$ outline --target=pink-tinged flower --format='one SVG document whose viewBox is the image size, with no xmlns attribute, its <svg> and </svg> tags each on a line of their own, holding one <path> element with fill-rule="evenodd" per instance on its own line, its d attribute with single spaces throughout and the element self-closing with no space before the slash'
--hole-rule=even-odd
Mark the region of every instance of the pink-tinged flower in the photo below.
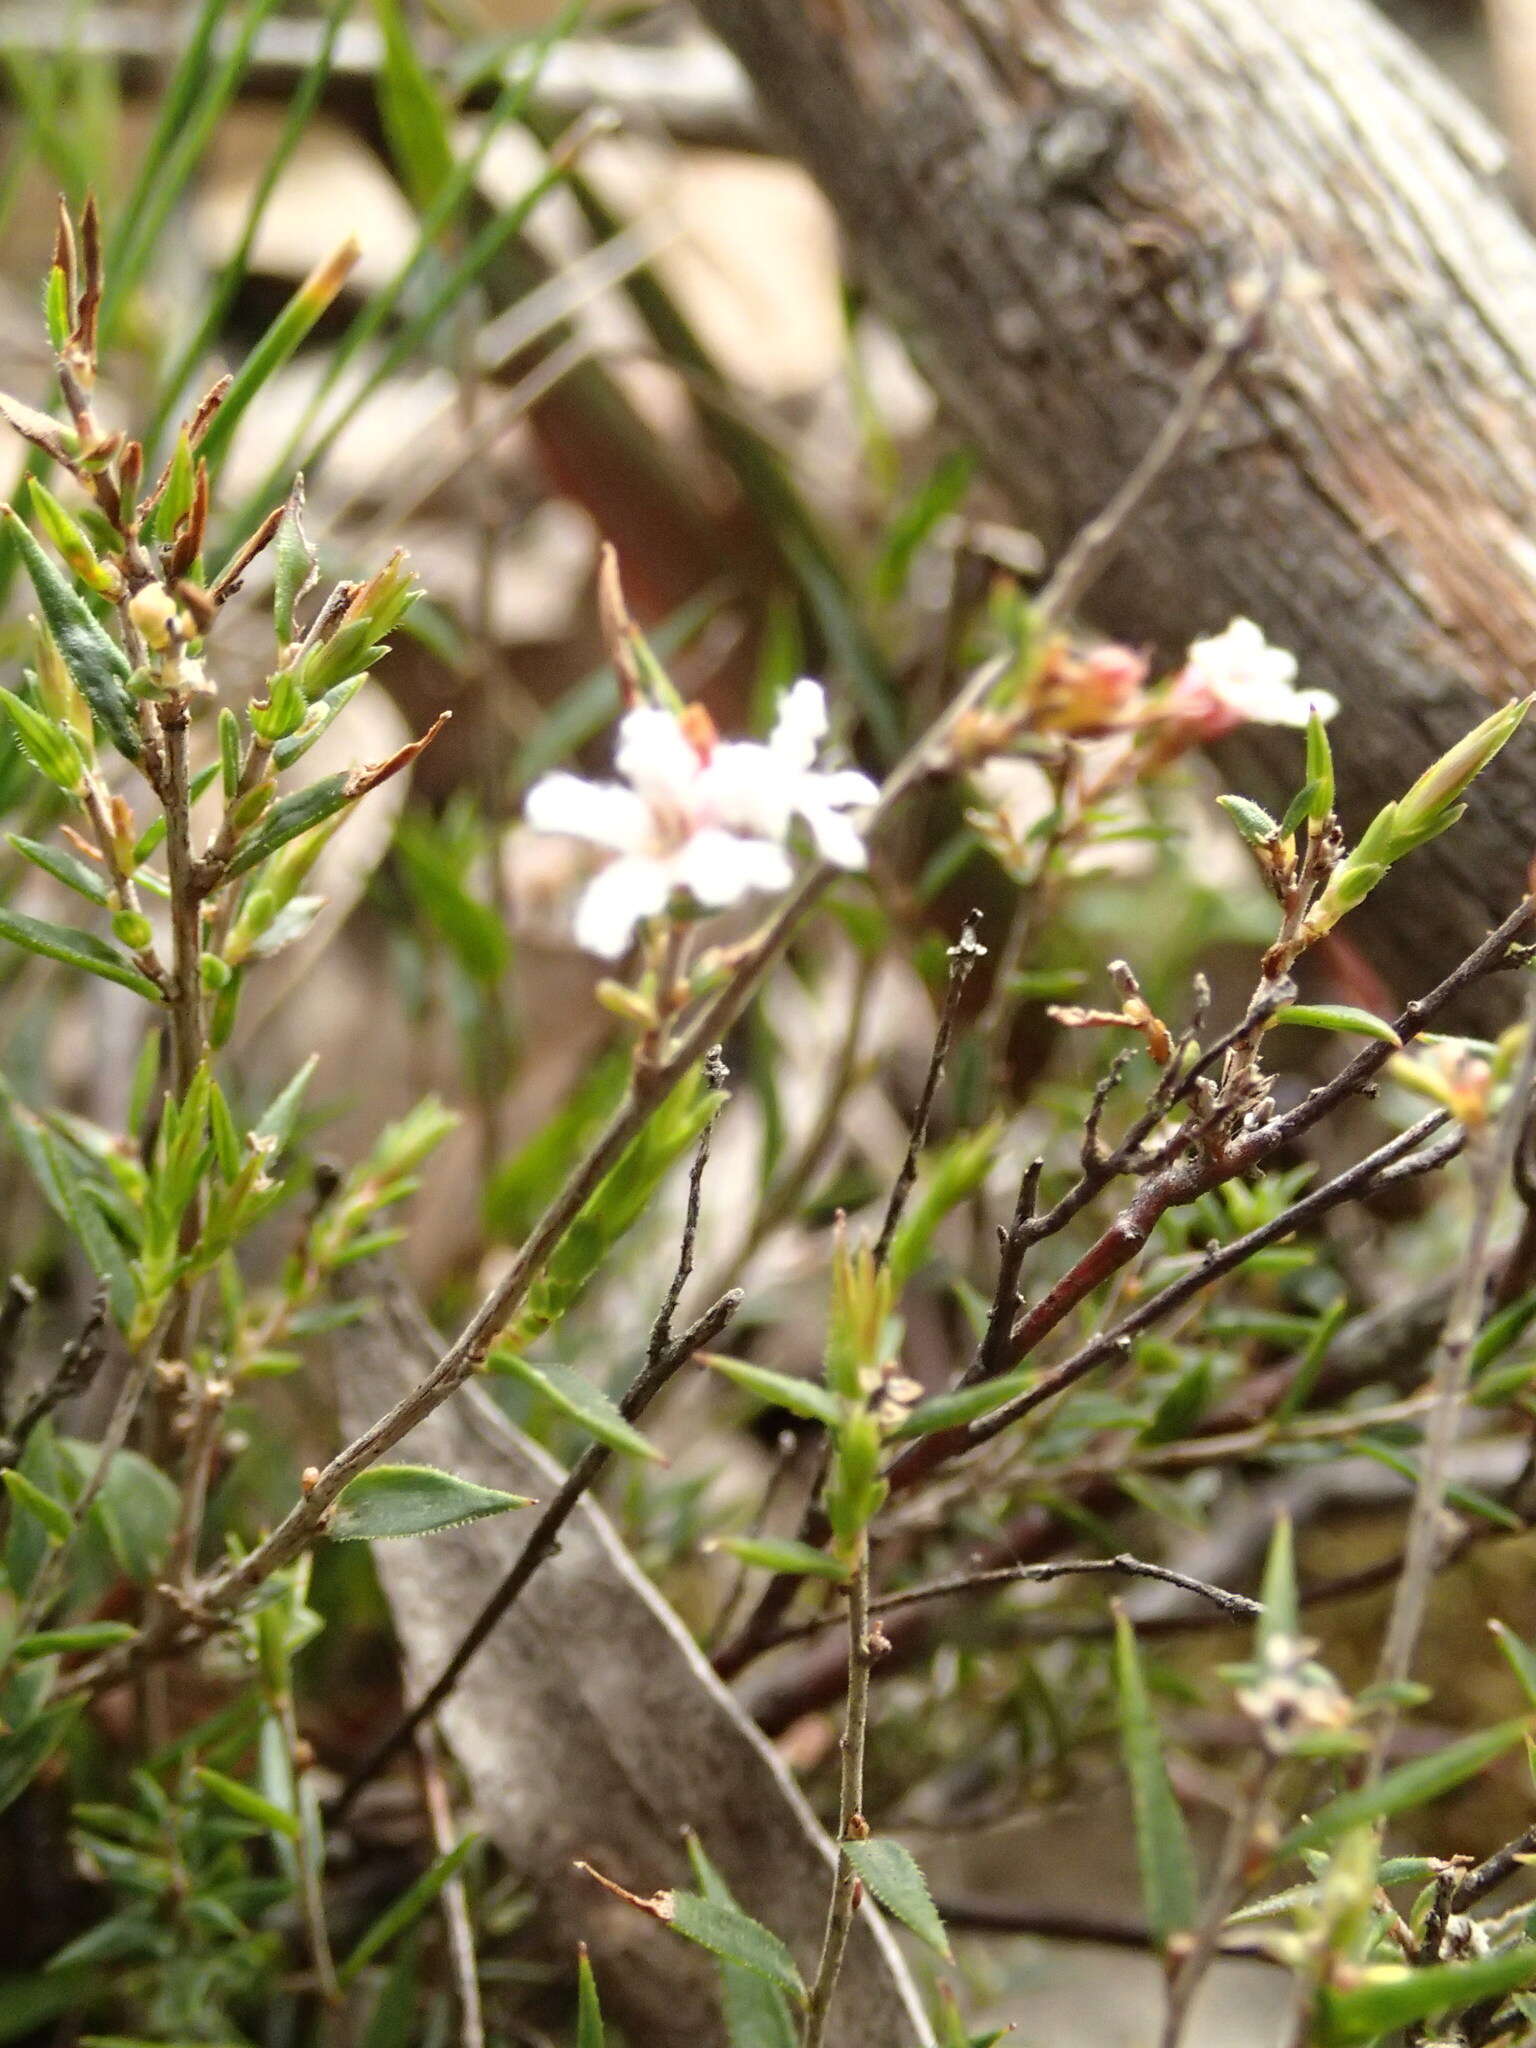
<svg viewBox="0 0 1536 2048">
<path fill-rule="evenodd" d="M 864 848 L 846 810 L 873 802 L 878 792 L 868 778 L 850 771 L 818 772 L 812 764 L 827 721 L 820 685 L 802 680 L 785 696 L 769 743 L 718 742 L 709 716 L 695 705 L 680 713 L 646 706 L 632 710 L 619 722 L 616 765 L 623 782 L 598 783 L 564 772 L 545 777 L 529 791 L 524 816 L 535 829 L 580 839 L 614 857 L 589 881 L 576 910 L 575 935 L 582 948 L 610 960 L 622 956 L 640 922 L 663 913 L 680 893 L 702 909 L 722 909 L 754 893 L 776 893 L 788 887 L 794 874 L 784 845 L 796 817 L 807 823 L 824 857 L 850 869 L 864 866 Z"/>
<path fill-rule="evenodd" d="M 1191 745 L 1218 739 L 1247 722 L 1305 728 L 1314 709 L 1325 721 L 1336 713 L 1339 702 L 1326 691 L 1300 691 L 1294 686 L 1298 665 L 1294 654 L 1268 643 L 1261 629 L 1250 620 L 1238 618 L 1221 634 L 1192 643 L 1186 663 L 1154 708 L 1156 721 L 1175 730 L 1181 743 Z"/>
<path fill-rule="evenodd" d="M 1049 648 L 1031 689 L 1029 724 L 1033 730 L 1084 738 L 1105 736 L 1130 723 L 1137 713 L 1150 668 L 1146 657 L 1131 647 L 1107 642 L 1084 655 L 1076 652 L 1064 642 Z"/>
</svg>

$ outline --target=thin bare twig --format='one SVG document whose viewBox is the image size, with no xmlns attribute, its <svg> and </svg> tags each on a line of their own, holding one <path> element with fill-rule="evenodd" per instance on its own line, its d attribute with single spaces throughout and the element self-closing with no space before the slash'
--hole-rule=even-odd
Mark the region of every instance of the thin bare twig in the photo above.
<svg viewBox="0 0 1536 2048">
<path fill-rule="evenodd" d="M 443 1889 L 441 1897 L 459 2014 L 459 2048 L 484 2048 L 485 2032 L 473 1928 L 462 1872 L 455 1872 Z M 415 1731 L 424 1800 L 436 1856 L 440 1858 L 455 1850 L 458 1839 L 435 1731 L 428 1724 Z"/>
<path fill-rule="evenodd" d="M 18 1463 L 34 1430 L 65 1401 L 84 1391 L 91 1384 L 107 1353 L 107 1301 L 104 1293 L 97 1293 L 80 1334 L 67 1345 L 54 1372 L 23 1409 L 0 1451 L 0 1466 Z M 36 1295 L 14 1275 L 0 1317 L 0 1388 L 4 1383 L 4 1353 L 12 1331 Z M 10 1329 L 3 1327 L 10 1317 Z"/>
<path fill-rule="evenodd" d="M 963 991 L 972 969 L 986 952 L 977 935 L 981 914 L 972 910 L 963 923 L 958 940 L 948 953 L 948 980 L 924 1084 L 910 1125 L 908 1146 L 891 1192 L 874 1253 L 875 1267 L 883 1269 L 917 1175 L 919 1158 L 926 1140 L 932 1108 L 952 1040 Z"/>
<path fill-rule="evenodd" d="M 1162 1582 L 1195 1594 L 1212 1603 L 1230 1619 L 1255 1619 L 1263 1613 L 1261 1603 L 1184 1573 L 1122 1553 L 1107 1559 L 1057 1560 L 1039 1564 L 1025 1564 L 960 1574 L 880 1597 L 871 1603 L 871 1613 L 883 1615 L 926 1602 L 1016 1583 L 1042 1583 L 1069 1576 L 1112 1575 L 1138 1577 Z"/>
<path fill-rule="evenodd" d="M 862 1814 L 871 1668 L 875 1658 L 877 1637 L 871 1623 L 868 1538 L 864 1538 L 849 1586 L 847 1697 L 841 1759 L 837 1866 L 816 1974 L 808 2000 L 800 2048 L 823 2048 L 831 2007 L 858 1900 L 858 1875 L 843 1845 L 867 1837 L 869 1830 Z"/>
<path fill-rule="evenodd" d="M 1244 1868 L 1252 1848 L 1274 1767 L 1272 1760 L 1260 1757 L 1251 1768 L 1248 1781 L 1228 1826 L 1218 1864 L 1191 1946 L 1177 1962 L 1168 1988 L 1164 2023 L 1158 2048 L 1179 2048 L 1199 1987 L 1219 1952 L 1226 1919 L 1240 1893 Z"/>
</svg>

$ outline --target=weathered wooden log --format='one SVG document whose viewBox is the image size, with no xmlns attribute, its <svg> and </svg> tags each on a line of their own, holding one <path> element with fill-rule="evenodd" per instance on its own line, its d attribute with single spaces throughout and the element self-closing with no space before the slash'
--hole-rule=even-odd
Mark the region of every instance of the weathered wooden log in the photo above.
<svg viewBox="0 0 1536 2048">
<path fill-rule="evenodd" d="M 867 279 L 905 327 L 946 403 L 1025 518 L 1057 545 L 1105 501 L 1162 421 L 1242 279 L 1274 281 L 1273 311 L 1182 469 L 1160 491 L 1091 603 L 1099 624 L 1168 650 L 1242 612 L 1302 657 L 1305 679 L 1345 700 L 1336 731 L 1347 824 L 1360 823 L 1495 701 L 1530 686 L 1536 654 L 1536 247 L 1497 189 L 1499 149 L 1489 129 L 1363 0 L 874 0 L 700 0 L 701 10 L 744 61 L 767 108 L 836 204 Z M 1536 730 L 1490 775 L 1459 830 L 1409 861 L 1358 920 L 1366 949 L 1405 994 L 1462 952 L 1519 893 L 1536 834 Z M 1299 780 L 1295 735 L 1255 733 L 1243 752 L 1273 792 Z"/>
<path fill-rule="evenodd" d="M 643 1894 L 690 1878 L 680 1832 L 691 1827 L 743 1906 L 788 1942 L 809 1982 L 814 1970 L 835 1860 L 831 1845 L 784 1766 L 725 1688 L 594 1502 L 584 1500 L 561 1532 L 560 1542 L 482 1649 L 437 1719 L 473 1793 L 477 1818 L 540 1900 L 533 1940 L 568 1967 L 579 1940 L 590 1946 L 606 2010 L 642 2048 L 725 2048 L 719 1993 L 711 1959 L 629 1907 L 615 1903 L 574 1866 L 583 1858 Z M 528 1538 L 515 1514 L 377 1548 L 376 1561 L 416 1696 L 433 1680 Z M 507 1490 L 550 1498 L 565 1475 L 476 1388 L 467 1388 L 423 1423 L 402 1446 L 402 1455 Z M 885 1924 L 867 1908 L 855 1924 L 828 2038 L 829 2048 L 911 2048 L 930 2038 L 914 1983 Z M 342 1427 L 355 1433 L 423 1376 L 441 1348 L 412 1303 L 380 1277 L 383 1293 L 348 1335 L 338 1375 Z"/>
</svg>

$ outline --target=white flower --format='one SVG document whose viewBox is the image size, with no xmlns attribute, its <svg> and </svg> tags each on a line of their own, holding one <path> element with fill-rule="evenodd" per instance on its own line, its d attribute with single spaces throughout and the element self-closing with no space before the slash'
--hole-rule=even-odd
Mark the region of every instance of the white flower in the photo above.
<svg viewBox="0 0 1536 2048">
<path fill-rule="evenodd" d="M 852 771 L 819 772 L 814 767 L 816 748 L 826 729 L 825 702 L 819 685 L 803 680 L 786 693 L 769 743 L 717 743 L 709 717 L 695 706 L 680 714 L 645 706 L 629 712 L 619 724 L 616 764 L 623 783 L 596 783 L 564 772 L 546 776 L 529 792 L 524 814 L 534 828 L 578 838 L 615 856 L 589 883 L 576 910 L 575 935 L 581 947 L 610 960 L 623 955 L 639 922 L 662 913 L 679 891 L 705 909 L 724 908 L 755 892 L 775 893 L 789 887 L 793 871 L 784 845 L 795 817 L 807 823 L 824 857 L 847 869 L 864 866 L 864 848 L 846 810 L 874 802 L 878 793 L 867 777 Z"/>
<path fill-rule="evenodd" d="M 847 811 L 872 805 L 879 799 L 875 784 L 858 770 L 816 770 L 815 755 L 828 727 L 824 692 L 817 682 L 802 677 L 781 699 L 775 724 L 766 745 L 748 742 L 725 743 L 715 748 L 706 774 L 720 817 L 734 828 L 782 843 L 795 817 L 807 824 L 821 857 L 841 868 L 858 871 L 866 865 L 865 847 Z"/>
<path fill-rule="evenodd" d="M 1294 654 L 1268 643 L 1259 625 L 1239 617 L 1221 634 L 1193 642 L 1186 663 L 1157 707 L 1159 715 L 1190 729 L 1193 739 L 1216 739 L 1246 722 L 1305 728 L 1314 709 L 1325 721 L 1339 710 L 1337 699 L 1325 691 L 1299 691 L 1295 686 L 1298 665 Z"/>
</svg>

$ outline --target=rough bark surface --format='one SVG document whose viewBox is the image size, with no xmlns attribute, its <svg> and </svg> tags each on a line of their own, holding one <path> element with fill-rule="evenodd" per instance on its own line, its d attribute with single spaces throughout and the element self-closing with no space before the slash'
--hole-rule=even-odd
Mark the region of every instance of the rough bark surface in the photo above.
<svg viewBox="0 0 1536 2048">
<path fill-rule="evenodd" d="M 813 1974 L 834 1867 L 831 1845 L 783 1764 L 713 1673 L 682 1624 L 629 1555 L 600 1509 L 585 1503 L 444 1708 L 439 1724 L 472 1789 L 477 1820 L 539 1896 L 538 1939 L 569 1966 L 579 1940 L 591 1950 L 606 2013 L 644 2048 L 725 2048 L 712 1962 L 641 1913 L 614 1901 L 572 1866 L 581 1857 L 641 1895 L 690 1879 L 680 1831 L 691 1826 L 742 1906 L 787 1940 L 808 1982 Z M 374 1555 L 404 1653 L 411 1693 L 420 1696 L 525 1543 L 532 1511 L 472 1523 L 425 1539 L 379 1543 Z M 548 1500 L 565 1474 L 471 1385 L 403 1442 L 399 1457 Z M 930 2038 L 915 1989 L 887 1929 L 866 1907 L 854 1928 L 829 2034 L 830 2048 L 909 2048 Z M 350 1332 L 339 1384 L 342 1428 L 355 1432 L 423 1376 L 439 1352 L 431 1333 L 404 1300 L 390 1301 Z"/>
<path fill-rule="evenodd" d="M 1094 595 L 1094 617 L 1113 632 L 1169 647 L 1245 612 L 1302 657 L 1307 682 L 1335 690 L 1347 705 L 1336 727 L 1348 823 L 1358 823 L 1495 701 L 1531 685 L 1536 632 L 1536 247 L 1495 187 L 1499 149 L 1482 119 L 1362 0 L 901 0 L 699 0 L 701 10 L 743 60 L 773 116 L 837 205 L 869 280 L 911 334 L 937 387 L 1025 518 L 1056 544 L 1105 501 L 1164 417 L 1241 279 L 1275 279 L 1274 310 L 1189 458 L 1140 519 L 1119 567 Z M 1452 962 L 1519 893 L 1536 826 L 1536 731 L 1492 775 L 1459 831 L 1407 863 L 1359 921 L 1368 950 L 1403 991 Z M 1295 736 L 1263 735 L 1252 752 L 1271 787 L 1299 780 Z"/>
</svg>

